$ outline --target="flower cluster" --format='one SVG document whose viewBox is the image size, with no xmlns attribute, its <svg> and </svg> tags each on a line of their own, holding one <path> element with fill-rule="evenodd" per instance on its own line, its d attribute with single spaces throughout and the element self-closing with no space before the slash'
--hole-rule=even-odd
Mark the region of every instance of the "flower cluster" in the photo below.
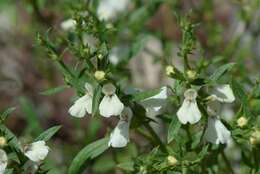
<svg viewBox="0 0 260 174">
<path fill-rule="evenodd" d="M 205 132 L 205 140 L 206 140 L 212 143 L 217 144 L 221 143 L 223 144 L 227 143 L 230 139 L 231 138 L 231 134 L 220 120 L 218 115 L 217 114 L 216 109 L 213 104 L 209 104 L 208 107 L 208 115 L 209 115 L 208 119 L 207 128 Z M 194 89 L 189 89 L 185 91 L 184 96 L 184 100 L 182 105 L 178 111 L 177 114 L 179 121 L 183 124 L 188 124 L 186 123 L 195 124 L 201 119 L 202 115 L 199 108 L 196 100 L 197 96 L 198 95 L 196 90 Z M 210 102 L 214 102 L 216 101 L 230 103 L 234 101 L 235 99 L 233 92 L 229 85 L 225 84 L 226 85 L 220 85 L 215 87 L 213 94 L 212 94 L 208 97 L 209 101 Z"/>
<path fill-rule="evenodd" d="M 38 166 L 38 164 L 45 159 L 49 152 L 49 148 L 46 144 L 45 141 L 37 141 L 35 142 L 34 142 L 25 146 L 23 150 L 23 154 L 28 158 L 35 164 L 32 165 Z M 8 158 L 6 153 L 4 150 L 0 149 L 0 174 L 3 174 L 5 171 L 8 164 Z"/>
<path fill-rule="evenodd" d="M 124 105 L 120 100 L 116 94 L 116 89 L 114 85 L 110 83 L 106 83 L 102 88 L 102 91 L 104 95 L 104 96 L 99 105 L 99 111 L 101 116 L 108 118 L 112 116 L 119 116 L 120 118 L 119 122 L 114 130 L 111 134 L 110 139 L 108 145 L 114 147 L 122 147 L 126 146 L 128 141 L 129 141 L 129 128 L 131 119 L 133 115 L 133 114 L 130 108 L 125 106 Z M 90 114 L 92 113 L 93 90 L 93 88 L 90 83 L 85 83 L 86 94 L 75 101 L 75 103 L 70 107 L 69 111 L 70 115 L 74 116 L 75 117 L 84 117 L 87 113 Z"/>
</svg>

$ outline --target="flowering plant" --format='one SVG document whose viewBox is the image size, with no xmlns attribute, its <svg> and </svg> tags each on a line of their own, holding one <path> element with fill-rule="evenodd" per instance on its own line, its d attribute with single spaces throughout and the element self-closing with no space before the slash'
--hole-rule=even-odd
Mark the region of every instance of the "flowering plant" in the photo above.
<svg viewBox="0 0 260 174">
<path fill-rule="evenodd" d="M 260 94 L 259 77 L 248 79 L 250 83 L 240 83 L 246 81 L 244 77 L 238 78 L 240 62 L 233 59 L 228 59 L 230 49 L 220 53 L 213 50 L 207 54 L 203 52 L 203 46 L 196 37 L 196 31 L 200 27 L 198 19 L 193 19 L 194 12 L 188 12 L 184 15 L 177 11 L 177 3 L 167 0 L 136 1 L 124 0 L 120 1 L 110 0 L 90 1 L 80 3 L 75 7 L 71 16 L 63 21 L 58 28 L 48 30 L 45 34 L 39 33 L 36 38 L 40 46 L 45 49 L 51 61 L 63 75 L 64 85 L 47 90 L 43 93 L 50 96 L 69 88 L 75 90 L 75 95 L 69 103 L 68 113 L 74 120 L 96 119 L 100 122 L 113 120 L 116 124 L 107 129 L 101 138 L 97 138 L 77 152 L 68 169 L 68 174 L 91 173 L 87 166 L 103 155 L 109 154 L 113 161 L 113 171 L 124 173 L 150 174 L 155 173 L 167 174 L 210 173 L 240 173 L 260 173 L 259 160 L 260 155 L 259 143 L 260 145 L 259 103 Z M 163 76 L 168 80 L 164 83 L 160 83 L 157 88 L 150 89 L 137 87 L 133 82 L 133 71 L 139 64 L 130 65 L 132 60 L 147 56 L 161 66 Z M 176 13 L 169 12 L 180 29 L 181 41 L 177 50 L 172 51 L 172 41 L 160 31 L 149 30 L 146 23 L 162 6 L 174 9 Z M 45 159 L 50 149 L 46 146 L 44 137 L 50 138 L 49 134 L 53 135 L 59 129 L 56 126 L 25 148 L 22 157 L 26 157 L 36 163 Z M 7 156 L 5 151 L 0 151 L 1 165 L 4 171 L 7 165 Z M 233 112 L 231 120 L 226 111 Z M 153 74 L 148 74 L 147 79 L 142 79 L 148 81 Z M 16 151 L 18 147 L 14 147 Z"/>
</svg>

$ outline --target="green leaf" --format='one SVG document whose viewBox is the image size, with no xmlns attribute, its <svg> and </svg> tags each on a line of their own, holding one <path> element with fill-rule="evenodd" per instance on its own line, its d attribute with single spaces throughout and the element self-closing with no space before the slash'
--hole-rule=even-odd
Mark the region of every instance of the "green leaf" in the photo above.
<svg viewBox="0 0 260 174">
<path fill-rule="evenodd" d="M 13 169 L 6 169 L 4 173 L 5 174 L 13 174 Z"/>
<path fill-rule="evenodd" d="M 232 84 L 231 82 L 232 89 L 237 100 L 238 99 L 242 105 L 243 110 L 244 114 L 246 117 L 250 117 L 254 115 L 253 114 L 250 109 L 249 103 L 248 102 L 248 98 L 246 93 L 245 90 L 244 90 L 242 85 L 234 79 L 232 79 Z"/>
<path fill-rule="evenodd" d="M 39 135 L 35 140 L 36 141 L 41 141 L 39 140 L 47 141 L 54 135 L 58 132 L 61 127 L 62 126 L 55 126 L 53 127 L 52 127 L 48 129 Z"/>
<path fill-rule="evenodd" d="M 247 104 L 247 96 L 240 82 L 239 84 L 235 79 L 232 79 L 232 81 L 231 86 L 233 91 L 236 98 L 237 99 L 241 102 L 243 106 L 246 106 Z"/>
<path fill-rule="evenodd" d="M 84 168 L 83 168 L 88 161 L 89 160 L 91 160 L 95 158 L 104 152 L 109 148 L 108 143 L 109 138 L 107 137 L 102 139 L 101 139 L 94 142 L 88 145 L 81 150 L 73 160 L 69 168 L 69 170 L 68 174 L 80 174 Z"/>
<path fill-rule="evenodd" d="M 99 49 L 99 54 L 103 55 L 101 56 L 106 56 L 108 53 L 108 49 L 106 43 L 102 43 Z"/>
<path fill-rule="evenodd" d="M 180 128 L 181 128 L 181 124 L 178 119 L 176 115 L 174 115 L 168 129 L 167 142 L 170 143 L 177 135 Z"/>
<path fill-rule="evenodd" d="M 103 155 L 99 157 L 99 158 L 95 160 L 95 163 L 91 166 L 93 173 L 108 173 L 108 172 L 113 170 L 114 168 L 115 170 L 116 163 L 113 159 L 113 156 L 109 154 L 105 155 Z M 100 167 L 101 166 L 103 167 Z"/>
<path fill-rule="evenodd" d="M 260 85 L 258 84 L 255 89 L 253 94 L 254 94 L 255 99 L 256 98 L 259 98 L 260 100 Z"/>
<path fill-rule="evenodd" d="M 63 85 L 58 87 L 57 87 L 46 90 L 42 92 L 40 92 L 41 95 L 50 96 L 48 95 L 53 95 L 57 93 L 61 92 L 67 88 L 69 87 L 65 85 Z"/>
<path fill-rule="evenodd" d="M 131 57 L 133 57 L 137 55 L 141 50 L 143 50 L 147 41 L 149 36 L 145 35 L 141 35 L 139 36 L 138 36 L 136 40 L 133 44 L 131 52 Z"/>
<path fill-rule="evenodd" d="M 117 167 L 118 167 L 126 171 L 134 171 L 134 162 L 132 161 L 126 161 L 128 162 L 123 162 L 117 165 Z"/>
<path fill-rule="evenodd" d="M 15 107 L 11 107 L 6 109 L 0 114 L 1 117 L 1 120 L 5 120 L 16 108 Z"/>
<path fill-rule="evenodd" d="M 223 65 L 218 68 L 209 78 L 209 81 L 214 82 L 215 82 L 223 76 L 226 72 L 230 71 L 235 64 L 236 63 L 230 63 Z"/>
<path fill-rule="evenodd" d="M 154 90 L 149 90 L 141 92 L 140 92 L 133 94 L 132 99 L 132 100 L 136 102 L 144 100 L 153 96 L 161 92 L 162 89 L 152 89 Z"/>
<path fill-rule="evenodd" d="M 92 102 L 92 115 L 95 116 L 98 112 L 98 107 L 101 99 L 102 93 L 102 87 L 99 85 L 95 88 L 93 97 Z"/>
<path fill-rule="evenodd" d="M 198 160 L 202 160 L 208 153 L 208 149 L 209 145 L 204 146 L 203 148 L 198 155 Z"/>
<path fill-rule="evenodd" d="M 28 124 L 27 130 L 26 131 L 35 135 L 40 134 L 41 131 L 42 133 L 42 129 L 39 122 L 37 113 L 36 112 L 32 103 L 28 98 L 24 97 L 20 97 L 19 100 L 21 107 L 22 112 L 23 112 L 26 117 L 26 120 Z"/>
<path fill-rule="evenodd" d="M 144 6 L 136 10 L 132 13 L 131 14 L 129 18 L 129 24 L 132 29 L 137 31 L 141 29 L 143 26 L 145 22 L 149 17 L 149 11 L 148 7 Z"/>
<path fill-rule="evenodd" d="M 9 146 L 13 149 L 18 152 L 21 152 L 22 150 L 21 144 L 20 143 L 16 137 L 5 125 L 1 124 L 0 123 L 0 128 L 1 132 L 3 132 L 5 137 L 8 141 Z"/>
</svg>

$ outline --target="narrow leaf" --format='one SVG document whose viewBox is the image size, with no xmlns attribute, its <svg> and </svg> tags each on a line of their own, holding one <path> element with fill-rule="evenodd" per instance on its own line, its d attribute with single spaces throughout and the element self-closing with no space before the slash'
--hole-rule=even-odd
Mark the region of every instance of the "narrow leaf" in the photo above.
<svg viewBox="0 0 260 174">
<path fill-rule="evenodd" d="M 102 139 L 101 139 L 94 142 L 88 145 L 81 150 L 76 156 L 73 160 L 69 168 L 68 174 L 79 174 L 82 172 L 83 168 L 88 161 L 95 158 L 104 152 L 109 148 L 108 143 L 109 138 L 107 137 Z"/>
<path fill-rule="evenodd" d="M 231 82 L 232 89 L 236 98 L 237 99 L 239 100 L 242 105 L 242 106 L 245 116 L 250 117 L 253 115 L 251 111 L 250 111 L 247 95 L 244 89 L 243 90 L 243 86 L 234 79 L 232 79 L 232 84 Z"/>
<path fill-rule="evenodd" d="M 118 167 L 126 171 L 134 171 L 134 162 L 132 161 L 126 161 L 128 162 L 124 162 L 117 165 L 117 167 Z"/>
<path fill-rule="evenodd" d="M 42 129 L 39 122 L 38 116 L 31 101 L 27 98 L 25 97 L 20 97 L 19 100 L 21 107 L 22 112 L 23 112 L 26 117 L 26 122 L 27 120 L 28 124 L 27 130 L 29 133 L 38 134 L 42 131 Z"/>
<path fill-rule="evenodd" d="M 0 114 L 1 117 L 1 120 L 5 120 L 16 108 L 15 107 L 11 107 L 6 109 Z"/>
<path fill-rule="evenodd" d="M 210 81 L 214 82 L 221 78 L 226 72 L 230 71 L 235 64 L 236 63 L 229 63 L 224 65 L 223 65 L 218 68 L 209 78 Z"/>
<path fill-rule="evenodd" d="M 140 92 L 133 94 L 132 99 L 132 100 L 137 102 L 140 101 L 144 100 L 153 96 L 161 92 L 161 89 L 155 89 L 153 90 L 149 90 L 141 92 Z"/>
<path fill-rule="evenodd" d="M 13 174 L 13 169 L 6 169 L 4 172 L 4 174 Z"/>
<path fill-rule="evenodd" d="M 39 140 L 47 141 L 60 130 L 61 126 L 55 126 L 53 127 L 52 127 L 48 129 L 39 135 L 35 140 L 36 141 L 41 141 Z"/>
<path fill-rule="evenodd" d="M 239 83 L 234 79 L 232 79 L 232 84 L 231 82 L 232 89 L 237 100 L 238 99 L 242 104 L 242 105 L 246 106 L 247 104 L 247 96 L 241 84 Z"/>
<path fill-rule="evenodd" d="M 0 125 L 0 129 L 3 134 L 4 132 L 5 137 L 8 141 L 9 146 L 13 149 L 18 152 L 21 152 L 22 150 L 21 144 L 20 143 L 16 137 L 12 132 L 12 131 L 8 129 L 5 125 L 1 124 Z"/>
<path fill-rule="evenodd" d="M 137 55 L 141 50 L 143 50 L 148 39 L 148 35 L 141 35 L 137 37 L 137 39 L 133 44 L 131 52 L 131 57 L 133 57 Z"/>
<path fill-rule="evenodd" d="M 100 85 L 99 85 L 95 88 L 92 102 L 92 115 L 94 116 L 96 115 L 98 111 L 98 107 L 101 99 L 102 93 L 102 89 Z"/>
<path fill-rule="evenodd" d="M 63 91 L 67 88 L 69 87 L 65 85 L 61 85 L 63 86 L 60 86 L 46 90 L 42 92 L 39 93 L 42 95 L 49 96 L 50 95 L 54 95 L 55 94 Z"/>
<path fill-rule="evenodd" d="M 180 128 L 181 128 L 181 124 L 178 119 L 176 115 L 174 115 L 168 129 L 167 142 L 170 143 L 177 135 Z"/>
</svg>

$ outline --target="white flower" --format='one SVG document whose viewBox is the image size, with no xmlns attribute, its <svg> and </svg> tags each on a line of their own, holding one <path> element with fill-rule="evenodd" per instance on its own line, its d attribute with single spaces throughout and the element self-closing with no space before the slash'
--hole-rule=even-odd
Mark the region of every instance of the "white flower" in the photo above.
<svg viewBox="0 0 260 174">
<path fill-rule="evenodd" d="M 77 100 L 75 102 L 70 108 L 69 111 L 70 115 L 80 118 L 85 116 L 87 114 L 85 113 L 91 114 L 92 112 L 92 106 L 93 90 L 92 86 L 90 84 L 86 83 L 85 85 L 86 93 L 85 95 L 81 97 Z"/>
<path fill-rule="evenodd" d="M 228 143 L 231 139 L 231 134 L 230 132 L 224 125 L 220 120 L 214 117 L 209 117 L 208 119 L 208 123 L 207 128 L 205 132 L 205 140 L 214 144 L 220 144 L 218 143 L 224 144 Z"/>
<path fill-rule="evenodd" d="M 235 97 L 231 88 L 230 85 L 226 84 L 222 85 L 220 85 L 216 86 L 214 91 L 212 95 L 209 97 L 213 97 L 212 98 L 221 102 L 228 103 L 232 103 L 235 99 Z"/>
<path fill-rule="evenodd" d="M 4 150 L 0 149 L 0 174 L 3 174 L 4 173 L 7 166 L 7 164 L 8 160 L 6 152 Z"/>
<path fill-rule="evenodd" d="M 76 21 L 73 19 L 68 19 L 64 21 L 60 24 L 60 25 L 62 29 L 66 31 L 73 30 L 75 29 L 76 25 Z"/>
<path fill-rule="evenodd" d="M 162 107 L 166 104 L 166 100 L 168 96 L 168 91 L 166 86 L 162 87 L 160 92 L 157 94 L 142 101 L 141 100 L 141 105 L 145 108 L 149 110 L 151 110 L 155 112 L 159 112 Z"/>
<path fill-rule="evenodd" d="M 196 99 L 197 95 L 197 91 L 193 89 L 187 89 L 189 90 L 185 91 L 184 96 L 185 98 L 182 105 L 178 111 L 177 114 L 179 121 L 183 124 L 189 123 L 192 124 L 196 123 L 200 120 L 201 116 L 201 114 L 197 105 Z"/>
<path fill-rule="evenodd" d="M 103 86 L 102 91 L 105 95 L 100 103 L 99 108 L 100 114 L 104 117 L 109 117 L 115 115 L 120 115 L 124 108 L 124 105 L 120 100 L 115 93 L 116 89 L 114 85 L 110 83 Z"/>
<path fill-rule="evenodd" d="M 121 1 L 115 0 L 101 0 L 97 9 L 97 14 L 99 19 L 102 20 L 106 21 L 113 20 L 118 16 L 118 14 L 124 11 L 125 11 L 128 6 L 130 1 L 128 0 L 119 0 Z"/>
<path fill-rule="evenodd" d="M 39 141 L 35 142 L 31 144 L 30 144 L 26 147 L 25 148 L 25 156 L 27 156 L 31 161 L 35 162 L 39 162 L 45 159 L 49 151 L 49 147 L 45 144 L 45 141 Z"/>
<path fill-rule="evenodd" d="M 129 107 L 125 107 L 120 116 L 120 120 L 117 125 L 113 131 L 110 136 L 110 139 L 108 145 L 109 146 L 116 148 L 118 148 L 125 147 L 129 141 L 129 132 L 130 122 L 133 115 L 132 111 Z"/>
<path fill-rule="evenodd" d="M 119 55 L 122 48 L 120 47 L 113 47 L 110 52 L 108 58 L 110 62 L 114 65 L 117 65 L 120 61 L 120 55 Z"/>
</svg>

